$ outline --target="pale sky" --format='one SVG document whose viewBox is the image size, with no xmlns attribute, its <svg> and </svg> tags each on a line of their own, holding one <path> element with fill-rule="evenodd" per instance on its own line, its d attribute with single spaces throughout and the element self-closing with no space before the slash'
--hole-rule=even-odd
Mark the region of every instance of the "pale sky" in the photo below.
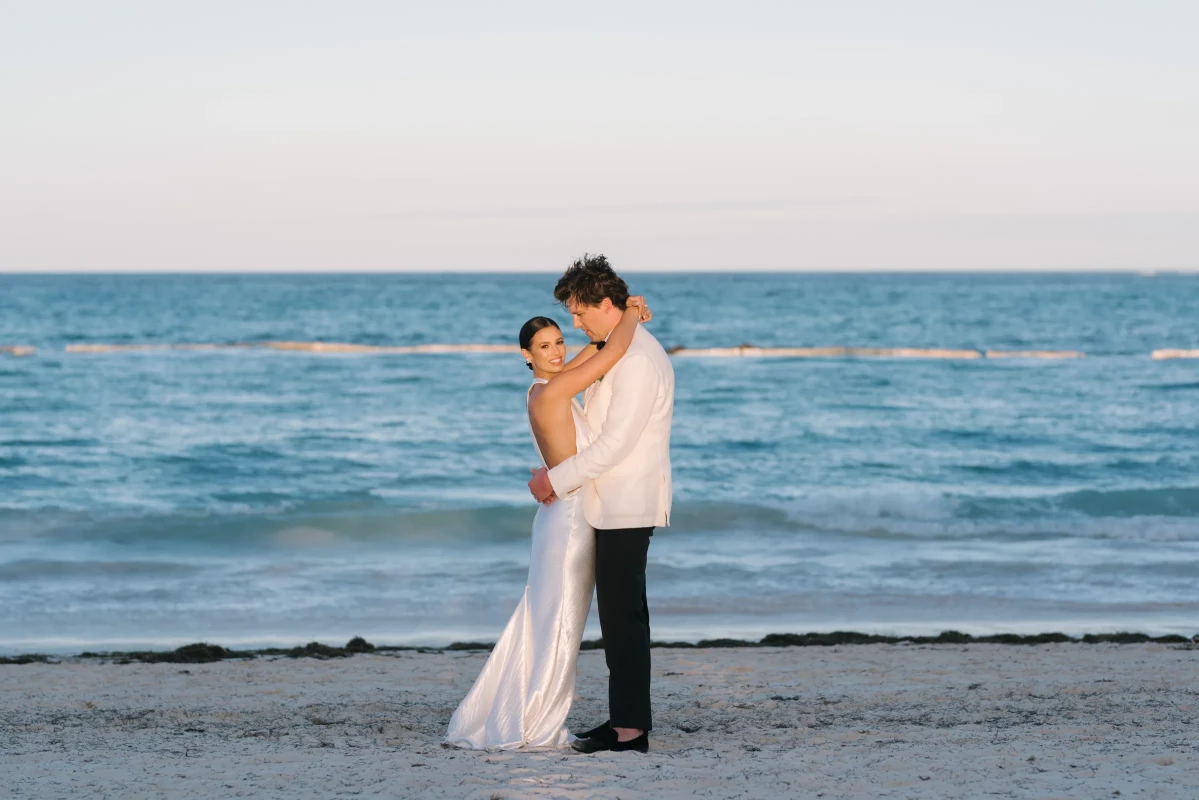
<svg viewBox="0 0 1199 800">
<path fill-rule="evenodd" d="M 777 2 L 273 2 L 0 2 L 0 271 L 324 271 L 557 270 L 585 251 L 606 253 L 619 270 L 1199 269 L 1199 2 L 1180 0 Z"/>
</svg>

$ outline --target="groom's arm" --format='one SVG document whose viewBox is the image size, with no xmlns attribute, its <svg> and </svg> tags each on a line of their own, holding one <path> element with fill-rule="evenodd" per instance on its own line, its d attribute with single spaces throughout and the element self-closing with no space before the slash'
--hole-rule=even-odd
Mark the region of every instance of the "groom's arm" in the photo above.
<svg viewBox="0 0 1199 800">
<path fill-rule="evenodd" d="M 602 432 L 587 448 L 548 471 L 549 480 L 557 496 L 562 497 L 583 485 L 586 480 L 599 477 L 627 458 L 634 448 L 652 414 L 660 380 L 660 374 L 650 358 L 642 353 L 624 357 L 604 378 L 612 382 L 612 397 Z"/>
</svg>

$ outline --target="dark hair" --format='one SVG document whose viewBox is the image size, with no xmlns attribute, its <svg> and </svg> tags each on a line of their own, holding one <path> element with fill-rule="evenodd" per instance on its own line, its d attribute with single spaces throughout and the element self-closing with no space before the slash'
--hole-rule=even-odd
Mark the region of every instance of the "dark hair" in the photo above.
<svg viewBox="0 0 1199 800">
<path fill-rule="evenodd" d="M 520 349 L 530 349 L 533 336 L 541 330 L 550 327 L 559 328 L 558 324 L 555 320 L 542 316 L 530 318 L 521 328 L 519 334 Z"/>
<path fill-rule="evenodd" d="M 554 291 L 554 297 L 565 306 L 568 300 L 573 299 L 579 304 L 591 306 L 598 305 L 606 298 L 610 299 L 614 306 L 623 311 L 626 307 L 629 294 L 627 283 L 616 274 L 602 254 L 595 255 L 585 254 L 582 258 L 573 262 L 556 284 Z"/>
</svg>

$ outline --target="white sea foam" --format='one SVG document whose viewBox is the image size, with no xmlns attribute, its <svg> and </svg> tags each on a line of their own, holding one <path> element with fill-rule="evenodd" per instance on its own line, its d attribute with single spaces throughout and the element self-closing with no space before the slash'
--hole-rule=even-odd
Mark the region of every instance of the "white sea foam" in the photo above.
<svg viewBox="0 0 1199 800">
<path fill-rule="evenodd" d="M 1199 349 L 1159 349 L 1153 351 L 1152 356 L 1153 360 L 1190 359 L 1199 358 Z"/>
<path fill-rule="evenodd" d="M 1031 349 L 1016 350 L 957 348 L 878 347 L 834 346 L 822 347 L 760 347 L 746 344 L 732 347 L 671 347 L 668 351 L 673 357 L 700 358 L 922 359 L 972 360 L 983 359 L 1021 359 L 1066 360 L 1087 358 L 1086 352 L 1075 350 Z M 465 353 L 510 355 L 520 351 L 517 345 L 477 343 L 402 345 L 372 345 L 344 342 L 293 340 L 270 340 L 259 342 L 217 343 L 136 343 L 132 344 L 78 343 L 64 345 L 64 352 L 75 354 L 96 354 L 130 352 L 181 351 L 235 352 L 256 349 L 335 355 L 411 355 Z M 1199 358 L 1199 349 L 1157 349 L 1150 354 L 1154 360 Z M 0 352 L 18 356 L 34 355 L 37 349 L 29 346 L 0 346 Z M 568 352 L 578 352 L 581 346 L 567 346 Z"/>
</svg>

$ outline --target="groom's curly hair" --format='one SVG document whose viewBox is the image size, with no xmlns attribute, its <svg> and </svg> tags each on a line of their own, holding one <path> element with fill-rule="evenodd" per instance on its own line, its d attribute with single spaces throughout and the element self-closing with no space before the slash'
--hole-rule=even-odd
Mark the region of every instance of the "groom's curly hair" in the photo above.
<svg viewBox="0 0 1199 800">
<path fill-rule="evenodd" d="M 629 294 L 626 282 L 615 273 L 603 254 L 584 254 L 583 258 L 575 260 L 558 281 L 554 290 L 554 298 L 564 306 L 573 298 L 578 304 L 591 306 L 598 305 L 606 298 L 610 299 L 614 306 L 623 311 L 626 307 Z"/>
</svg>

